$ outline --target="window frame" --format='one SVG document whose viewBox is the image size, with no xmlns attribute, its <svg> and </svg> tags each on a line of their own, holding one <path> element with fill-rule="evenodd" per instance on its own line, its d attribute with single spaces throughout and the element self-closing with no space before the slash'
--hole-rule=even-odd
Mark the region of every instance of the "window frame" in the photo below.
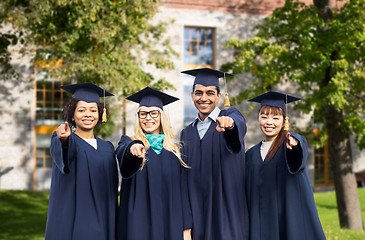
<svg viewBox="0 0 365 240">
<path fill-rule="evenodd" d="M 198 26 L 186 25 L 184 26 L 183 43 L 183 70 L 187 70 L 201 68 L 215 68 L 216 56 L 216 27 L 204 27 Z M 211 64 L 207 64 L 203 63 L 199 64 L 187 62 L 186 57 L 186 41 L 192 41 L 191 32 L 188 39 L 185 38 L 186 32 L 185 34 L 186 29 L 208 30 L 212 30 L 212 38 L 210 41 L 212 47 L 211 52 L 212 50 L 211 59 Z M 198 112 L 195 107 L 191 99 L 191 95 L 193 82 L 193 77 L 183 76 L 184 106 L 184 127 L 191 123 L 197 115 Z M 199 51 L 200 44 L 199 39 L 194 39 L 197 43 L 198 48 L 197 51 Z M 188 53 L 192 53 L 191 45 L 189 43 L 189 48 Z M 206 47 L 206 41 L 204 45 Z"/>
</svg>

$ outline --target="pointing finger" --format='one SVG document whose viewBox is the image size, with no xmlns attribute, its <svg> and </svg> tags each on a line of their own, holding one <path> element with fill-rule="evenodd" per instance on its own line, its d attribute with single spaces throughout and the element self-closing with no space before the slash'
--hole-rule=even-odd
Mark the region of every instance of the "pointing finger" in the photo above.
<svg viewBox="0 0 365 240">
<path fill-rule="evenodd" d="M 61 135 L 62 134 L 64 134 L 66 130 L 65 125 L 66 124 L 61 124 L 59 127 Z"/>
<path fill-rule="evenodd" d="M 140 155 L 143 155 L 145 150 L 143 146 L 140 148 Z"/>
<path fill-rule="evenodd" d="M 72 131 L 70 129 L 70 128 L 69 124 L 66 120 L 65 124 L 65 128 L 66 132 Z"/>
<path fill-rule="evenodd" d="M 225 132 L 225 128 L 221 127 L 217 124 L 216 129 L 218 132 Z"/>
</svg>

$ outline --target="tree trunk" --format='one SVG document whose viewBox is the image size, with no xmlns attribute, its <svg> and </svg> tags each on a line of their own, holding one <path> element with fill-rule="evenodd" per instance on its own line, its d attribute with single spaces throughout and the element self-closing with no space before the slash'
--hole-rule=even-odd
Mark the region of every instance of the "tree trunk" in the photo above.
<svg viewBox="0 0 365 240">
<path fill-rule="evenodd" d="M 352 155 L 350 143 L 350 131 L 343 127 L 344 117 L 342 110 L 336 110 L 333 106 L 327 105 L 324 108 L 324 120 L 327 128 L 329 149 L 329 156 L 334 177 L 337 204 L 340 223 L 340 226 L 344 228 L 357 229 L 363 229 L 363 225 L 355 175 L 353 171 Z M 314 5 L 319 9 L 319 16 L 326 22 L 331 21 L 333 16 L 330 4 L 331 0 L 313 0 Z M 321 88 L 327 86 L 331 80 L 331 65 L 327 70 L 321 84 Z M 339 59 L 338 52 L 331 52 L 331 61 Z M 326 31 L 326 29 L 317 29 L 320 31 Z"/>
<path fill-rule="evenodd" d="M 349 133 L 341 125 L 344 119 L 342 111 L 334 109 L 334 107 L 327 105 L 325 108 L 325 119 L 328 133 L 329 155 L 330 161 L 334 176 L 334 179 L 340 224 L 341 228 L 358 229 L 363 229 L 363 225 L 359 200 L 355 175 L 353 171 L 353 167 Z"/>
</svg>

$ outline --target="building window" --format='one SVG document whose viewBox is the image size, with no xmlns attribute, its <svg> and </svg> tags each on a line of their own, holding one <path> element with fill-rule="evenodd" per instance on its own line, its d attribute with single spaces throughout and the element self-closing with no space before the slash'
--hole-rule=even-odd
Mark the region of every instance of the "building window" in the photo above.
<svg viewBox="0 0 365 240">
<path fill-rule="evenodd" d="M 213 66 L 214 51 L 213 44 L 214 29 L 212 28 L 185 27 L 184 32 L 184 66 L 191 66 L 191 68 L 196 68 L 200 66 Z"/>
<path fill-rule="evenodd" d="M 333 186 L 333 176 L 328 155 L 328 145 L 327 143 L 324 147 L 317 149 L 315 149 L 314 154 L 314 170 L 315 168 L 314 175 L 314 185 L 317 186 Z"/>
<path fill-rule="evenodd" d="M 62 118 L 61 114 L 63 107 L 64 103 L 64 99 L 70 95 L 63 90 L 59 88 L 64 83 L 59 79 L 54 77 L 54 68 L 58 67 L 57 63 L 51 63 L 47 61 L 48 59 L 50 49 L 38 48 L 36 54 L 36 60 L 37 60 L 35 69 L 36 91 L 36 125 L 38 126 L 45 125 L 49 126 L 54 125 L 58 125 L 62 122 Z"/>
<path fill-rule="evenodd" d="M 49 189 L 52 171 L 52 166 L 53 162 L 50 153 L 50 141 L 52 133 L 47 128 L 43 127 L 36 127 L 36 145 L 35 158 L 36 160 L 34 176 L 35 178 L 34 184 L 34 188 L 40 190 Z"/>
<path fill-rule="evenodd" d="M 60 79 L 54 76 L 54 69 L 58 67 L 61 61 L 49 61 L 49 57 L 53 49 L 45 47 L 40 47 L 36 49 L 35 77 L 36 109 L 35 145 L 34 150 L 35 155 L 34 188 L 38 190 L 49 189 L 53 162 L 49 151 L 51 135 L 63 121 L 62 115 L 62 111 L 64 104 L 64 100 L 71 96 L 60 88 L 61 85 L 67 84 Z"/>
<path fill-rule="evenodd" d="M 184 70 L 187 70 L 205 67 L 214 68 L 214 64 L 215 50 L 214 46 L 215 32 L 215 28 L 205 28 L 188 26 L 184 28 Z M 193 81 L 194 78 L 187 75 L 183 75 L 184 91 L 184 127 L 192 122 L 197 115 L 197 111 L 191 99 L 191 96 Z"/>
</svg>

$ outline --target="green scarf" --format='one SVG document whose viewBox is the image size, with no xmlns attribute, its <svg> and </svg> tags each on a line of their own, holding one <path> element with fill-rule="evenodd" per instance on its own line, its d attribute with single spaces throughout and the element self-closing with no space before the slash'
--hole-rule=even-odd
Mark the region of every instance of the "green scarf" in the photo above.
<svg viewBox="0 0 365 240">
<path fill-rule="evenodd" d="M 152 149 L 158 154 L 160 153 L 163 147 L 163 143 L 165 136 L 164 134 L 155 135 L 149 134 L 145 134 Z"/>
</svg>

